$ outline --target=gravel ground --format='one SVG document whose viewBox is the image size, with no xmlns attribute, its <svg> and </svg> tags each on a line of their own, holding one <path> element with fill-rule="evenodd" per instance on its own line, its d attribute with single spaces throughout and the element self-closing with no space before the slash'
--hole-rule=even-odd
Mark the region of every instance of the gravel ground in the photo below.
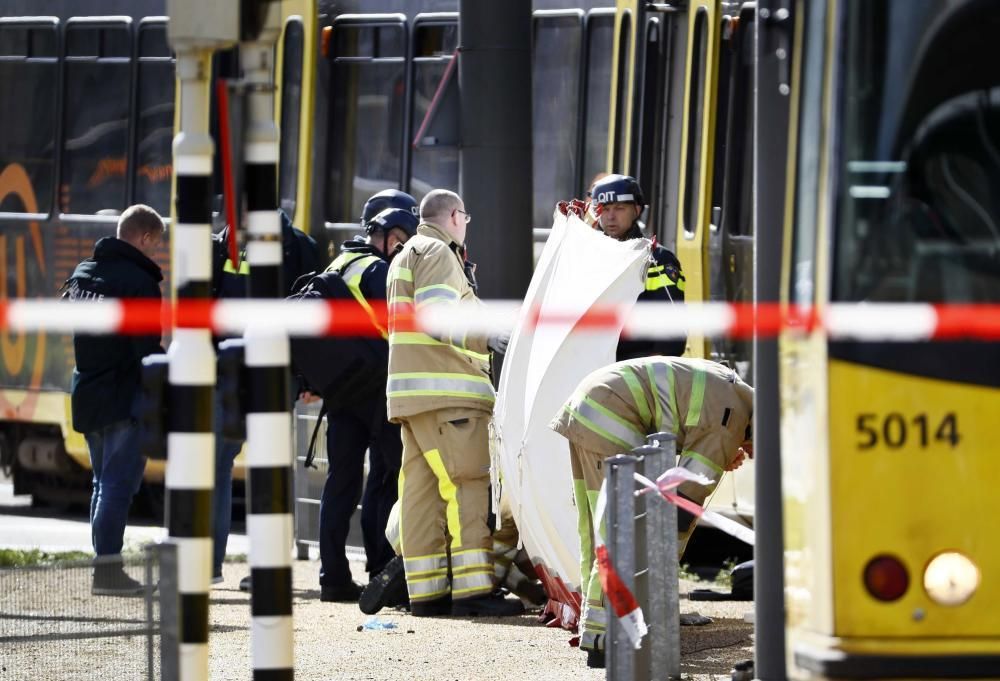
<svg viewBox="0 0 1000 681">
<path fill-rule="evenodd" d="M 397 625 L 394 629 L 357 631 L 369 619 L 352 604 L 321 603 L 318 599 L 318 561 L 295 563 L 295 654 L 297 679 L 378 681 L 404 679 L 453 680 L 457 681 L 605 679 L 603 670 L 587 669 L 583 652 L 569 646 L 570 632 L 540 625 L 535 614 L 503 619 L 414 618 L 408 613 L 394 610 L 378 613 L 379 621 Z M 698 611 L 715 619 L 711 626 L 682 628 L 682 670 L 685 677 L 699 681 L 727 679 L 734 663 L 752 657 L 752 625 L 744 622 L 744 615 L 752 609 L 752 604 L 735 602 L 707 603 L 682 601 L 682 612 Z M 212 592 L 211 679 L 248 679 L 249 657 L 249 598 L 236 587 L 247 568 L 242 564 L 226 564 L 225 581 Z M 357 581 L 365 581 L 361 563 L 352 565 Z M 683 582 L 682 593 L 694 587 L 693 583 Z"/>
</svg>

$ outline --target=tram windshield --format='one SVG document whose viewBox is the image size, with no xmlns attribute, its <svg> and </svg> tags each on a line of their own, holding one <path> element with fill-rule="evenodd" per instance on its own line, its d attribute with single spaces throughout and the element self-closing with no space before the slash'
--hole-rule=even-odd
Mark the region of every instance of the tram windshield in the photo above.
<svg viewBox="0 0 1000 681">
<path fill-rule="evenodd" d="M 842 301 L 977 303 L 1000 302 L 1000 78 L 991 41 L 980 39 L 988 25 L 999 26 L 992 2 L 941 3 L 936 0 L 852 0 L 845 7 L 843 95 L 840 106 L 843 154 L 838 160 L 833 298 Z"/>
</svg>

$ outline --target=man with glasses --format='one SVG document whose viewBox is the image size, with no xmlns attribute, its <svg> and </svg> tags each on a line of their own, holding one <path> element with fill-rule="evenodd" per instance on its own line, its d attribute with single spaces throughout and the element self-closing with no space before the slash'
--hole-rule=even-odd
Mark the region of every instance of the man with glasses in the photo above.
<svg viewBox="0 0 1000 681">
<path fill-rule="evenodd" d="M 435 335 L 403 330 L 407 316 L 425 307 L 475 302 L 477 298 L 464 271 L 466 231 L 471 218 L 460 196 L 450 191 L 438 189 L 426 194 L 420 206 L 421 225 L 389 267 L 389 370 L 387 390 L 389 420 L 401 424 L 403 452 L 400 480 L 400 541 L 412 613 L 416 616 L 503 616 L 523 613 L 521 602 L 494 597 L 493 542 L 487 520 L 489 509 L 489 468 L 488 425 L 495 398 L 490 372 L 490 351 L 504 352 L 510 336 L 478 337 L 459 332 Z"/>
</svg>

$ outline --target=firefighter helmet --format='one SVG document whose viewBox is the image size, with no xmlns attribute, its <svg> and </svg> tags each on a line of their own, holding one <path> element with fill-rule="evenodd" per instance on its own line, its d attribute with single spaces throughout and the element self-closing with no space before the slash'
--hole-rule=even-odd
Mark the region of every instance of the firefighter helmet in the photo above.
<svg viewBox="0 0 1000 681">
<path fill-rule="evenodd" d="M 377 231 L 381 231 L 387 234 L 393 228 L 399 228 L 410 237 L 414 236 L 419 223 L 418 219 L 410 210 L 399 208 L 386 208 L 380 212 L 366 223 L 365 230 L 369 235 Z"/>
<path fill-rule="evenodd" d="M 601 205 L 623 202 L 636 203 L 641 210 L 645 205 L 643 193 L 636 179 L 632 177 L 618 174 L 611 174 L 602 178 L 595 183 L 590 191 L 592 204 Z"/>
<path fill-rule="evenodd" d="M 413 217 L 418 217 L 418 203 L 410 194 L 394 189 L 386 189 L 371 196 L 364 205 L 361 220 L 362 228 L 366 229 L 369 222 L 377 215 L 388 208 L 401 209 L 410 212 Z"/>
</svg>

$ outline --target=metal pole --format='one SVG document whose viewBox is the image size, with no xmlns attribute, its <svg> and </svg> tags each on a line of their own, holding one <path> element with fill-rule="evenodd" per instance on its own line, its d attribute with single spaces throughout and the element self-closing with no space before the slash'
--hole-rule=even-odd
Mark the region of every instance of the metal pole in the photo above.
<svg viewBox="0 0 1000 681">
<path fill-rule="evenodd" d="M 648 537 L 649 591 L 648 617 L 650 624 L 649 644 L 650 652 L 650 678 L 657 680 L 669 678 L 680 678 L 680 642 L 678 561 L 676 507 L 650 497 L 646 503 L 646 519 Z M 676 437 L 670 433 L 657 433 L 647 437 L 647 446 L 641 449 L 645 452 L 643 459 L 643 474 L 654 481 L 662 473 L 675 465 Z"/>
<path fill-rule="evenodd" d="M 504 266 L 480 267 L 477 272 L 481 297 L 521 298 L 527 288 L 532 268 L 532 153 L 531 0 L 487 2 L 480 0 L 460 0 L 460 48 L 458 68 L 460 91 L 461 129 L 461 168 L 460 191 L 466 205 L 475 217 L 469 231 L 470 258 L 474 261 L 481 259 Z"/>
<path fill-rule="evenodd" d="M 607 543 L 614 568 L 625 586 L 634 593 L 635 583 L 635 516 L 634 475 L 637 469 L 638 460 L 635 456 L 619 455 L 605 460 L 605 472 L 608 498 L 606 516 Z M 609 602 L 608 613 L 608 638 L 606 646 L 606 659 L 607 679 L 614 681 L 631 681 L 635 678 L 635 652 Z"/>
<path fill-rule="evenodd" d="M 255 679 L 290 679 L 294 678 L 291 547 L 293 543 L 292 490 L 293 461 L 289 377 L 289 342 L 285 334 L 269 330 L 265 320 L 245 331 L 249 403 L 247 411 L 248 511 L 247 530 L 250 541 L 252 666 Z M 258 0 L 256 7 L 260 21 L 240 43 L 240 59 L 248 113 L 244 137 L 245 180 L 247 207 L 247 259 L 250 266 L 250 297 L 255 298 L 284 297 L 285 290 L 282 278 L 282 229 L 278 211 L 277 166 L 279 159 L 279 139 L 274 117 L 274 48 L 280 29 L 280 3 Z"/>
<path fill-rule="evenodd" d="M 755 643 L 755 675 L 765 681 L 782 681 L 786 678 L 784 612 L 783 529 L 779 403 L 778 342 L 772 338 L 761 338 L 755 334 L 753 366 L 755 393 L 754 423 L 755 457 L 755 519 L 756 541 L 754 552 Z M 792 24 L 788 8 L 791 3 L 781 0 L 766 0 L 760 3 L 756 23 L 756 78 L 754 154 L 755 300 L 762 303 L 772 303 L 780 300 L 780 281 L 789 106 L 787 75 L 791 49 Z"/>
</svg>

